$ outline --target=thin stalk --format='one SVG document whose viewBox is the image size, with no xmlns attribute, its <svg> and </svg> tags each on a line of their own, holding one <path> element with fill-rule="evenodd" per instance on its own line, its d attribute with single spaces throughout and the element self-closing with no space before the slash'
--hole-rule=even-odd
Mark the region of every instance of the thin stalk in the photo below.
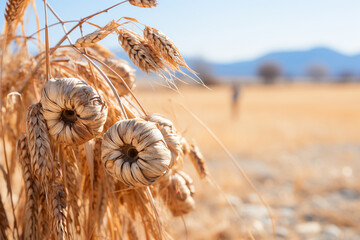
<svg viewBox="0 0 360 240">
<path fill-rule="evenodd" d="M 149 199 L 151 205 L 153 209 L 157 222 L 159 230 L 159 233 L 162 240 L 163 238 L 162 225 L 160 219 L 159 214 L 156 208 L 154 200 L 149 186 L 147 186 L 146 189 L 146 194 Z"/>
<path fill-rule="evenodd" d="M 105 79 L 107 83 L 110 87 L 114 94 L 118 102 L 122 112 L 124 115 L 125 119 L 128 119 L 128 117 L 126 113 L 125 109 L 122 103 L 122 101 L 115 88 L 109 79 L 99 66 L 98 66 L 85 54 L 79 49 L 74 46 L 72 47 L 79 53 L 88 61 L 97 69 L 104 78 Z"/>
<path fill-rule="evenodd" d="M 126 88 L 129 92 L 133 98 L 134 98 L 138 105 L 141 109 L 145 115 L 146 116 L 148 116 L 147 112 L 145 110 L 133 92 L 129 87 L 127 83 L 125 81 L 119 74 L 106 64 L 95 57 L 91 55 L 87 54 L 85 54 L 89 57 L 98 62 L 104 66 L 119 78 L 125 86 Z"/>
<path fill-rule="evenodd" d="M 61 22 L 63 29 L 65 33 L 65 36 L 74 49 L 78 52 L 92 64 L 100 73 L 104 78 L 110 87 L 116 97 L 122 112 L 123 112 L 125 118 L 128 119 L 126 112 L 119 95 L 118 94 L 115 88 L 108 77 L 106 75 L 87 55 L 87 54 L 82 52 L 81 50 L 74 46 L 74 45 L 70 37 L 69 38 L 69 33 L 72 31 L 68 32 L 63 21 L 60 17 L 50 5 L 46 3 L 46 0 L 44 0 L 47 6 L 57 19 Z"/>
<path fill-rule="evenodd" d="M 62 43 L 66 40 L 69 34 L 82 24 L 88 20 L 100 14 L 108 11 L 115 7 L 128 1 L 129 0 L 126 0 L 111 6 L 103 10 L 93 14 L 81 19 L 74 27 L 70 29 L 56 45 L 54 48 L 52 48 L 49 54 L 50 55 L 51 55 L 55 52 L 57 48 L 59 48 Z M 19 89 L 18 92 L 22 93 L 27 86 L 30 80 L 38 71 L 39 70 L 44 59 L 45 58 L 43 58 L 39 60 L 37 64 L 33 70 L 28 76 Z"/>
<path fill-rule="evenodd" d="M 45 23 L 45 37 L 46 55 L 46 81 L 48 81 L 50 77 L 50 65 L 49 44 L 49 34 L 48 29 L 47 12 L 47 2 L 48 1 L 44 0 L 44 5 Z"/>
</svg>

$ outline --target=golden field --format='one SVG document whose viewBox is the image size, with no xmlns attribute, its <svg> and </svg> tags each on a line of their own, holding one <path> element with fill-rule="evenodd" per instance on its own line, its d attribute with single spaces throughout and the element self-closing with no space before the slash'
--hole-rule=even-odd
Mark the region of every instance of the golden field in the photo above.
<svg viewBox="0 0 360 240">
<path fill-rule="evenodd" d="M 197 189 L 197 209 L 192 213 L 184 217 L 185 223 L 180 219 L 170 221 L 176 239 L 228 239 L 250 238 L 245 232 L 246 225 L 256 239 L 272 239 L 271 223 L 265 209 L 216 141 L 211 136 L 179 103 L 183 103 L 205 123 L 227 147 L 251 179 L 260 193 L 272 207 L 278 239 L 358 239 L 360 235 L 360 177 L 358 173 L 360 169 L 360 85 L 327 85 L 295 84 L 291 85 L 260 86 L 254 85 L 242 87 L 238 107 L 238 115 L 234 116 L 231 104 L 232 91 L 230 86 L 214 87 L 210 90 L 203 87 L 181 86 L 178 92 L 155 86 L 139 86 L 136 92 L 145 108 L 149 111 L 163 114 L 173 121 L 179 130 L 189 139 L 194 139 L 201 149 L 208 163 L 211 174 L 223 190 L 224 194 L 207 182 L 198 180 L 189 162 L 185 162 L 185 167 L 195 180 Z M 224 197 L 225 195 L 240 214 L 242 221 L 232 212 Z"/>
</svg>

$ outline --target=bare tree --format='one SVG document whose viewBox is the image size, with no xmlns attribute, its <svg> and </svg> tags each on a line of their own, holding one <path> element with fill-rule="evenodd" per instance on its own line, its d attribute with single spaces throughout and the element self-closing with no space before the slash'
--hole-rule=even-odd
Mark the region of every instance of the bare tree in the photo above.
<svg viewBox="0 0 360 240">
<path fill-rule="evenodd" d="M 213 72 L 211 64 L 201 59 L 197 59 L 193 64 L 195 72 L 197 72 L 201 80 L 208 86 L 212 85 L 219 84 L 219 81 L 215 76 Z"/>
<path fill-rule="evenodd" d="M 328 70 L 326 66 L 322 64 L 312 64 L 308 66 L 306 70 L 306 75 L 310 77 L 313 81 L 320 81 L 324 79 L 328 74 Z"/>
<path fill-rule="evenodd" d="M 355 72 L 351 70 L 343 70 L 339 75 L 338 82 L 341 83 L 351 82 L 356 81 L 357 77 Z"/>
<path fill-rule="evenodd" d="M 271 84 L 275 82 L 277 78 L 281 76 L 282 74 L 282 70 L 280 65 L 275 62 L 263 62 L 259 67 L 257 73 L 258 76 L 262 78 L 264 84 Z"/>
</svg>

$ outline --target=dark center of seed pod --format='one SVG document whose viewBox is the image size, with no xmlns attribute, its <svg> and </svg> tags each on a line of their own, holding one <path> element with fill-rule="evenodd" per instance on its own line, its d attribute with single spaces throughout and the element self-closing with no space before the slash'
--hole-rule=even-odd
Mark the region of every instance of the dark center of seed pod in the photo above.
<svg viewBox="0 0 360 240">
<path fill-rule="evenodd" d="M 123 154 L 127 157 L 127 160 L 131 162 L 135 162 L 136 161 L 138 157 L 138 153 L 139 153 L 134 146 L 129 145 L 125 145 L 122 150 Z"/>
<path fill-rule="evenodd" d="M 71 110 L 63 110 L 61 116 L 62 120 L 66 123 L 75 123 L 76 119 L 77 121 L 77 116 L 75 111 Z"/>
</svg>

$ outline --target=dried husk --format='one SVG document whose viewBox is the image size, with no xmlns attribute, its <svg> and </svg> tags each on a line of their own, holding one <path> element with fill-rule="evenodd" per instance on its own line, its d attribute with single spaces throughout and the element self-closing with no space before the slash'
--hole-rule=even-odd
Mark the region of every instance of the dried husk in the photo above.
<svg viewBox="0 0 360 240">
<path fill-rule="evenodd" d="M 141 119 L 120 120 L 112 126 L 108 130 L 104 135 L 102 146 L 102 162 L 108 173 L 127 185 L 135 187 L 141 187 L 150 185 L 167 172 L 171 162 L 171 154 L 160 131 L 155 124 Z"/>
<path fill-rule="evenodd" d="M 171 121 L 161 116 L 157 115 L 151 115 L 146 117 L 146 120 L 156 123 L 163 136 L 166 143 L 170 150 L 171 150 L 172 160 L 171 166 L 175 164 L 179 164 L 179 161 L 183 158 L 182 147 L 180 140 L 180 136 L 177 133 L 176 129 Z"/>
<path fill-rule="evenodd" d="M 134 90 L 136 86 L 135 82 L 136 78 L 135 73 L 135 69 L 132 68 L 127 61 L 120 59 L 108 59 L 103 62 L 107 65 L 119 75 L 126 83 L 130 90 Z M 114 73 L 107 68 L 103 67 L 104 72 L 105 72 L 114 85 L 119 95 L 122 96 L 130 93 L 129 92 L 128 90 L 125 86 L 122 80 L 117 77 Z"/>
<path fill-rule="evenodd" d="M 108 109 L 105 103 L 94 90 L 84 81 L 74 78 L 65 78 L 61 79 L 50 79 L 45 85 L 41 94 L 41 101 L 44 111 L 43 115 L 47 123 L 50 135 L 58 142 L 69 144 L 81 144 L 93 138 L 101 133 L 107 116 Z"/>
<path fill-rule="evenodd" d="M 176 171 L 166 177 L 168 178 L 162 180 L 159 186 L 160 194 L 162 198 L 174 216 L 181 216 L 190 212 L 194 210 L 195 206 L 195 202 L 193 198 L 195 193 L 195 189 L 193 185 L 193 182 L 189 175 L 184 172 L 180 171 Z"/>
</svg>

